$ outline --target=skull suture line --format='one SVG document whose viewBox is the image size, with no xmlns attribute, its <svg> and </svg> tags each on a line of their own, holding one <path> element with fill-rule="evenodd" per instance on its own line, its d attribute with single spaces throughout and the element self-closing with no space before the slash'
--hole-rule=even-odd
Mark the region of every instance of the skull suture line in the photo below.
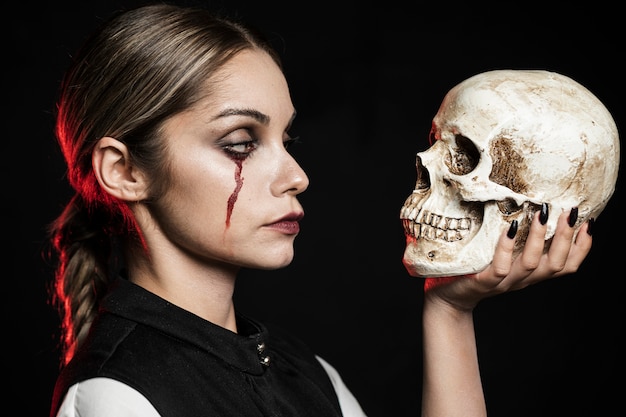
<svg viewBox="0 0 626 417">
<path fill-rule="evenodd" d="M 600 214 L 615 190 L 619 163 L 619 139 L 616 125 L 609 111 L 589 90 L 564 75 L 542 70 L 496 70 L 474 75 L 448 91 L 433 121 L 429 148 L 416 156 L 417 181 L 414 192 L 406 199 L 400 214 L 406 237 L 406 245 L 403 262 L 411 276 L 436 277 L 471 274 L 483 270 L 491 262 L 498 239 L 514 219 L 519 222 L 515 253 L 519 254 L 527 236 L 530 222 L 542 203 L 548 203 L 549 211 L 546 250 L 549 246 L 560 213 L 578 207 L 577 233 L 583 222 Z"/>
</svg>

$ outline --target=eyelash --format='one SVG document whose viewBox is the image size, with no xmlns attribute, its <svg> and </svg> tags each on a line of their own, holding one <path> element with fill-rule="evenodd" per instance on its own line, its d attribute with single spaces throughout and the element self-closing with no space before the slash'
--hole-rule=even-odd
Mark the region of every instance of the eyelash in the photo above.
<svg viewBox="0 0 626 417">
<path fill-rule="evenodd" d="M 224 145 L 223 149 L 228 155 L 237 159 L 244 159 L 254 152 L 258 146 L 258 141 L 254 140 L 242 142 L 232 144 Z M 236 150 L 236 148 L 244 147 L 245 151 L 240 151 Z"/>
<path fill-rule="evenodd" d="M 250 140 L 247 141 L 225 145 L 223 146 L 223 150 L 228 154 L 233 157 L 237 159 L 245 159 L 251 155 L 258 147 L 258 140 Z M 292 145 L 301 142 L 299 137 L 290 138 L 282 142 L 285 148 L 285 149 L 289 149 Z M 235 149 L 239 147 L 243 147 L 246 149 L 243 151 L 239 151 Z"/>
<path fill-rule="evenodd" d="M 299 136 L 297 136 L 292 138 L 290 137 L 286 140 L 283 142 L 285 149 L 287 149 L 288 150 L 291 146 L 295 144 L 302 143 Z"/>
</svg>

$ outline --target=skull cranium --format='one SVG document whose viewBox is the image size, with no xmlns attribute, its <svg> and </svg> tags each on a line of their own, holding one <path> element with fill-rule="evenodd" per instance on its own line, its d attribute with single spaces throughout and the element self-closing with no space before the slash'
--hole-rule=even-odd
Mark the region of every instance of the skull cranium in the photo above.
<svg viewBox="0 0 626 417">
<path fill-rule="evenodd" d="M 551 242 L 559 213 L 578 207 L 577 232 L 583 222 L 600 214 L 615 190 L 619 163 L 619 139 L 616 125 L 609 111 L 590 91 L 570 78 L 557 73 L 541 70 L 495 70 L 478 74 L 463 81 L 448 92 L 433 120 L 431 134 L 431 147 L 416 156 L 417 180 L 415 189 L 405 202 L 399 215 L 407 238 L 403 261 L 412 276 L 435 277 L 471 274 L 483 270 L 492 260 L 497 241 L 514 219 L 519 223 L 515 253 L 519 253 L 524 244 L 533 215 L 546 202 L 550 212 L 546 237 L 546 250 Z"/>
</svg>

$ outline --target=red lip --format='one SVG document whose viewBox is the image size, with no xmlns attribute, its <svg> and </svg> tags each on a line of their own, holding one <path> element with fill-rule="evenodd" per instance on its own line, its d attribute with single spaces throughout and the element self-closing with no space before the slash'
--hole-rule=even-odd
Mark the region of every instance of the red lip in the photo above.
<svg viewBox="0 0 626 417">
<path fill-rule="evenodd" d="M 286 221 L 290 222 L 290 221 L 294 222 L 298 222 L 299 221 L 304 217 L 304 213 L 302 212 L 293 212 L 289 214 L 278 220 L 277 223 L 280 222 Z"/>
<path fill-rule="evenodd" d="M 272 228 L 277 229 L 286 234 L 297 234 L 300 230 L 299 221 L 303 218 L 304 214 L 303 212 L 293 212 L 283 217 L 275 222 L 267 226 Z"/>
</svg>

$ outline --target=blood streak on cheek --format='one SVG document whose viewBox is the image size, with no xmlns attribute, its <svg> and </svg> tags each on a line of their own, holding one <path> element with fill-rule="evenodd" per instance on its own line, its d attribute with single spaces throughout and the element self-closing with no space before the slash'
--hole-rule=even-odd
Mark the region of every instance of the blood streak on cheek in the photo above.
<svg viewBox="0 0 626 417">
<path fill-rule="evenodd" d="M 227 208 L 226 227 L 228 228 L 230 225 L 230 221 L 234 205 L 238 197 L 239 191 L 241 190 L 243 183 L 242 170 L 242 166 L 243 160 L 234 159 L 236 166 L 234 176 L 236 183 L 235 189 L 229 198 L 227 204 Z"/>
</svg>

